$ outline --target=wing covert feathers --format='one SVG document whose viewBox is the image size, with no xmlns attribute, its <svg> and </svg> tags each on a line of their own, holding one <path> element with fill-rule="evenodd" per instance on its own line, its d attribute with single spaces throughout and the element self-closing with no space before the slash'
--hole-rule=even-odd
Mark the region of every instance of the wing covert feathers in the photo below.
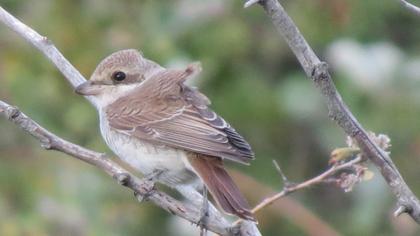
<svg viewBox="0 0 420 236">
<path fill-rule="evenodd" d="M 189 65 L 185 70 L 163 70 L 146 79 L 140 86 L 114 102 L 106 108 L 106 113 L 110 126 L 116 130 L 141 139 L 210 156 L 225 158 L 246 164 L 255 157 L 250 146 L 241 135 L 222 118 L 209 108 L 210 100 L 196 89 L 185 85 L 184 81 L 199 72 L 201 68 L 198 63 Z"/>
</svg>

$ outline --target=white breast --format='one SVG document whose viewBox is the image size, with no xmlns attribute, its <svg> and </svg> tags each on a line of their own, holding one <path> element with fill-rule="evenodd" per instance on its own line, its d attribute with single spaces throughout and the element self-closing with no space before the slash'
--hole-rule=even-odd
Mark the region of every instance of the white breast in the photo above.
<svg viewBox="0 0 420 236">
<path fill-rule="evenodd" d="M 160 176 L 159 181 L 169 184 L 179 183 L 188 181 L 195 175 L 190 171 L 188 170 L 189 164 L 188 164 L 185 151 L 164 146 L 154 145 L 150 143 L 119 132 L 109 127 L 108 123 L 103 113 L 100 111 L 100 125 L 101 133 L 107 144 L 110 148 L 117 156 L 130 165 L 141 172 L 145 175 L 150 174 L 157 170 L 165 171 Z"/>
</svg>

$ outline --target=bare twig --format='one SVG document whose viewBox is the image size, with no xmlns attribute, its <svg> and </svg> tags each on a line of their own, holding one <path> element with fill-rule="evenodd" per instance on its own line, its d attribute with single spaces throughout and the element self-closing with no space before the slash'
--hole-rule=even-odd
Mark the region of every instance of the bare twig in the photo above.
<svg viewBox="0 0 420 236">
<path fill-rule="evenodd" d="M 420 8 L 404 0 L 400 0 L 400 3 L 407 9 L 411 12 L 417 15 L 418 16 L 420 16 Z"/>
<path fill-rule="evenodd" d="M 286 188 L 287 187 L 292 185 L 292 184 L 288 179 L 287 177 L 282 170 L 280 166 L 276 160 L 273 160 L 273 163 L 277 171 L 281 177 L 283 182 Z"/>
<path fill-rule="evenodd" d="M 65 77 L 69 82 L 73 88 L 86 81 L 86 80 L 80 73 L 61 53 L 53 44 L 48 38 L 39 34 L 35 31 L 17 19 L 0 6 L 0 22 L 4 23 L 8 27 L 22 37 L 31 44 L 44 54 L 56 67 Z M 94 97 L 90 96 L 86 98 L 96 107 L 96 102 Z"/>
<path fill-rule="evenodd" d="M 141 196 L 141 200 L 146 198 L 158 206 L 172 214 L 179 216 L 195 224 L 200 218 L 200 212 L 197 207 L 188 204 L 184 204 L 166 194 L 151 187 L 147 180 L 142 180 L 127 171 L 116 163 L 107 158 L 101 153 L 95 152 L 62 139 L 39 125 L 16 108 L 0 100 L 0 114 L 2 114 L 8 119 L 28 133 L 35 137 L 41 144 L 42 147 L 48 150 L 55 150 L 65 153 L 99 168 L 118 181 L 122 185 L 131 189 L 135 192 L 136 196 Z M 230 235 L 230 225 L 221 217 L 210 214 L 206 226 L 209 230 L 217 233 L 221 235 Z"/>
<path fill-rule="evenodd" d="M 304 235 L 310 235 L 315 236 L 319 235 L 328 236 L 336 236 L 341 235 L 333 226 L 323 220 L 320 216 L 313 212 L 298 201 L 290 196 L 286 196 L 277 201 L 269 207 L 265 207 L 263 211 L 259 211 L 256 215 L 259 215 L 259 223 L 263 225 L 270 222 L 276 224 L 280 218 L 284 219 L 298 227 L 302 231 Z M 279 192 L 266 184 L 255 180 L 253 177 L 245 175 L 241 172 L 232 170 L 230 172 L 241 188 L 247 192 L 250 199 L 256 201 L 263 199 L 268 196 L 271 196 Z M 258 192 L 254 190 L 258 188 Z"/>
<path fill-rule="evenodd" d="M 252 212 L 255 213 L 261 210 L 267 206 L 273 203 L 277 200 L 289 194 L 305 188 L 307 188 L 319 184 L 327 182 L 331 178 L 338 172 L 342 170 L 346 169 L 362 161 L 362 158 L 359 156 L 354 159 L 344 163 L 333 166 L 324 172 L 317 176 L 298 184 L 290 184 L 286 177 L 282 174 L 284 180 L 286 180 L 285 184 L 282 190 L 272 196 L 265 199 L 252 209 Z M 279 168 L 277 164 L 276 169 Z"/>
<path fill-rule="evenodd" d="M 41 143 L 42 147 L 63 152 L 88 163 L 98 167 L 114 178 L 121 184 L 133 190 L 138 199 L 148 199 L 156 205 L 169 212 L 185 219 L 193 223 L 197 223 L 200 218 L 200 214 L 199 207 L 195 206 L 184 204 L 164 193 L 150 188 L 150 184 L 137 178 L 114 162 L 108 159 L 104 158 L 104 154 L 98 153 L 69 142 L 62 139 L 46 130 L 21 112 L 18 109 L 0 101 L 0 113 L 4 114 L 7 118 L 38 139 Z M 60 52 L 47 37 L 42 36 L 10 14 L 0 6 L 0 22 L 3 23 L 38 49 L 56 66 L 74 88 L 87 80 L 80 73 Z M 210 231 L 223 235 L 247 235 L 251 236 L 260 234 L 254 224 L 250 222 L 245 222 L 241 225 L 232 227 L 215 209 L 209 217 L 205 227 Z M 95 97 L 86 97 L 89 102 L 96 107 L 96 102 Z"/>
<path fill-rule="evenodd" d="M 276 160 L 273 160 L 274 167 L 280 175 L 284 185 L 281 191 L 276 193 L 271 196 L 266 198 L 258 203 L 252 210 L 252 213 L 255 214 L 280 199 L 294 192 L 317 185 L 326 183 L 328 184 L 333 183 L 337 184 L 341 182 L 346 179 L 345 176 L 337 176 L 341 171 L 351 169 L 361 169 L 356 165 L 364 161 L 361 155 L 357 155 L 355 158 L 349 161 L 341 163 L 337 163 L 332 166 L 327 170 L 317 176 L 300 183 L 296 184 L 292 183 L 287 177 L 282 170 Z M 242 220 L 240 219 L 236 221 L 235 220 L 234 225 L 242 222 Z M 357 182 L 352 182 L 350 188 Z M 346 190 L 347 186 L 340 186 Z M 360 176 L 356 177 L 360 180 Z"/>
<path fill-rule="evenodd" d="M 286 41 L 299 61 L 307 76 L 311 78 L 326 100 L 329 112 L 329 117 L 333 120 L 352 138 L 356 141 L 362 152 L 380 169 L 381 173 L 396 197 L 397 199 L 397 208 L 403 207 L 404 211 L 410 215 L 417 223 L 420 223 L 420 202 L 407 185 L 387 153 L 382 150 L 368 135 L 368 134 L 354 116 L 343 101 L 333 82 L 329 73 L 327 64 L 319 59 L 304 38 L 293 21 L 288 15 L 284 9 L 277 0 L 261 0 L 259 2 L 263 7 L 268 16 L 270 17 L 275 27 L 280 34 Z"/>
<path fill-rule="evenodd" d="M 247 8 L 253 5 L 258 3 L 260 0 L 249 0 L 245 2 L 244 7 L 245 8 Z"/>
</svg>

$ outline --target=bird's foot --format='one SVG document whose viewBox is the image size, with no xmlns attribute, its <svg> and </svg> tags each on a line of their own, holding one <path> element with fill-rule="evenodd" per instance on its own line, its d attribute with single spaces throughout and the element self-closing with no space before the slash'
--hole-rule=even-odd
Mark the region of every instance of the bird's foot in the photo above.
<svg viewBox="0 0 420 236">
<path fill-rule="evenodd" d="M 155 185 L 160 174 L 161 174 L 165 171 L 163 170 L 156 170 L 151 173 L 144 176 L 142 185 L 141 188 L 145 191 L 142 193 L 135 192 L 135 197 L 141 202 L 147 201 L 154 192 L 156 190 Z"/>
</svg>

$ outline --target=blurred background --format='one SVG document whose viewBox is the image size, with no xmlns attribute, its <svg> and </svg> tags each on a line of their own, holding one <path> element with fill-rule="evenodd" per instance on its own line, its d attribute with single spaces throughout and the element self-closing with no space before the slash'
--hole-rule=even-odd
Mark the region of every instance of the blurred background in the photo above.
<svg viewBox="0 0 420 236">
<path fill-rule="evenodd" d="M 273 159 L 277 160 L 291 181 L 300 182 L 326 170 L 329 154 L 334 148 L 345 146 L 346 135 L 329 119 L 323 98 L 306 77 L 285 42 L 279 38 L 270 21 L 260 7 L 242 8 L 243 1 L 206 0 L 144 1 L 79 0 L 75 1 L 33 0 L 0 0 L 0 5 L 42 34 L 48 36 L 84 76 L 89 77 L 99 61 L 112 52 L 126 48 L 140 49 L 145 56 L 167 67 L 181 67 L 193 61 L 201 61 L 204 71 L 194 82 L 212 101 L 214 109 L 234 126 L 252 145 L 257 157 L 251 166 L 230 165 L 240 187 L 253 205 L 271 193 L 282 188 L 282 183 L 272 164 Z M 420 197 L 420 19 L 406 10 L 395 0 L 284 0 L 284 6 L 318 55 L 330 64 L 333 78 L 345 101 L 366 129 L 390 135 L 392 142 L 391 155 L 410 187 Z M 95 168 L 62 154 L 41 149 L 36 141 L 7 121 L 0 119 L 0 235 L 197 235 L 196 228 L 148 203 L 139 204 L 130 191 L 116 184 L 114 180 Z M 332 185 L 318 186 L 295 193 L 257 214 L 263 235 L 419 235 L 420 229 L 408 216 L 392 217 L 396 201 L 379 173 L 372 180 L 360 183 L 349 194 Z M 76 95 L 63 77 L 42 54 L 4 26 L 0 24 L 0 99 L 15 105 L 39 123 L 61 137 L 95 150 L 111 154 L 100 137 L 96 111 L 83 98 Z M 420 1 L 411 1 L 419 6 Z"/>
</svg>

